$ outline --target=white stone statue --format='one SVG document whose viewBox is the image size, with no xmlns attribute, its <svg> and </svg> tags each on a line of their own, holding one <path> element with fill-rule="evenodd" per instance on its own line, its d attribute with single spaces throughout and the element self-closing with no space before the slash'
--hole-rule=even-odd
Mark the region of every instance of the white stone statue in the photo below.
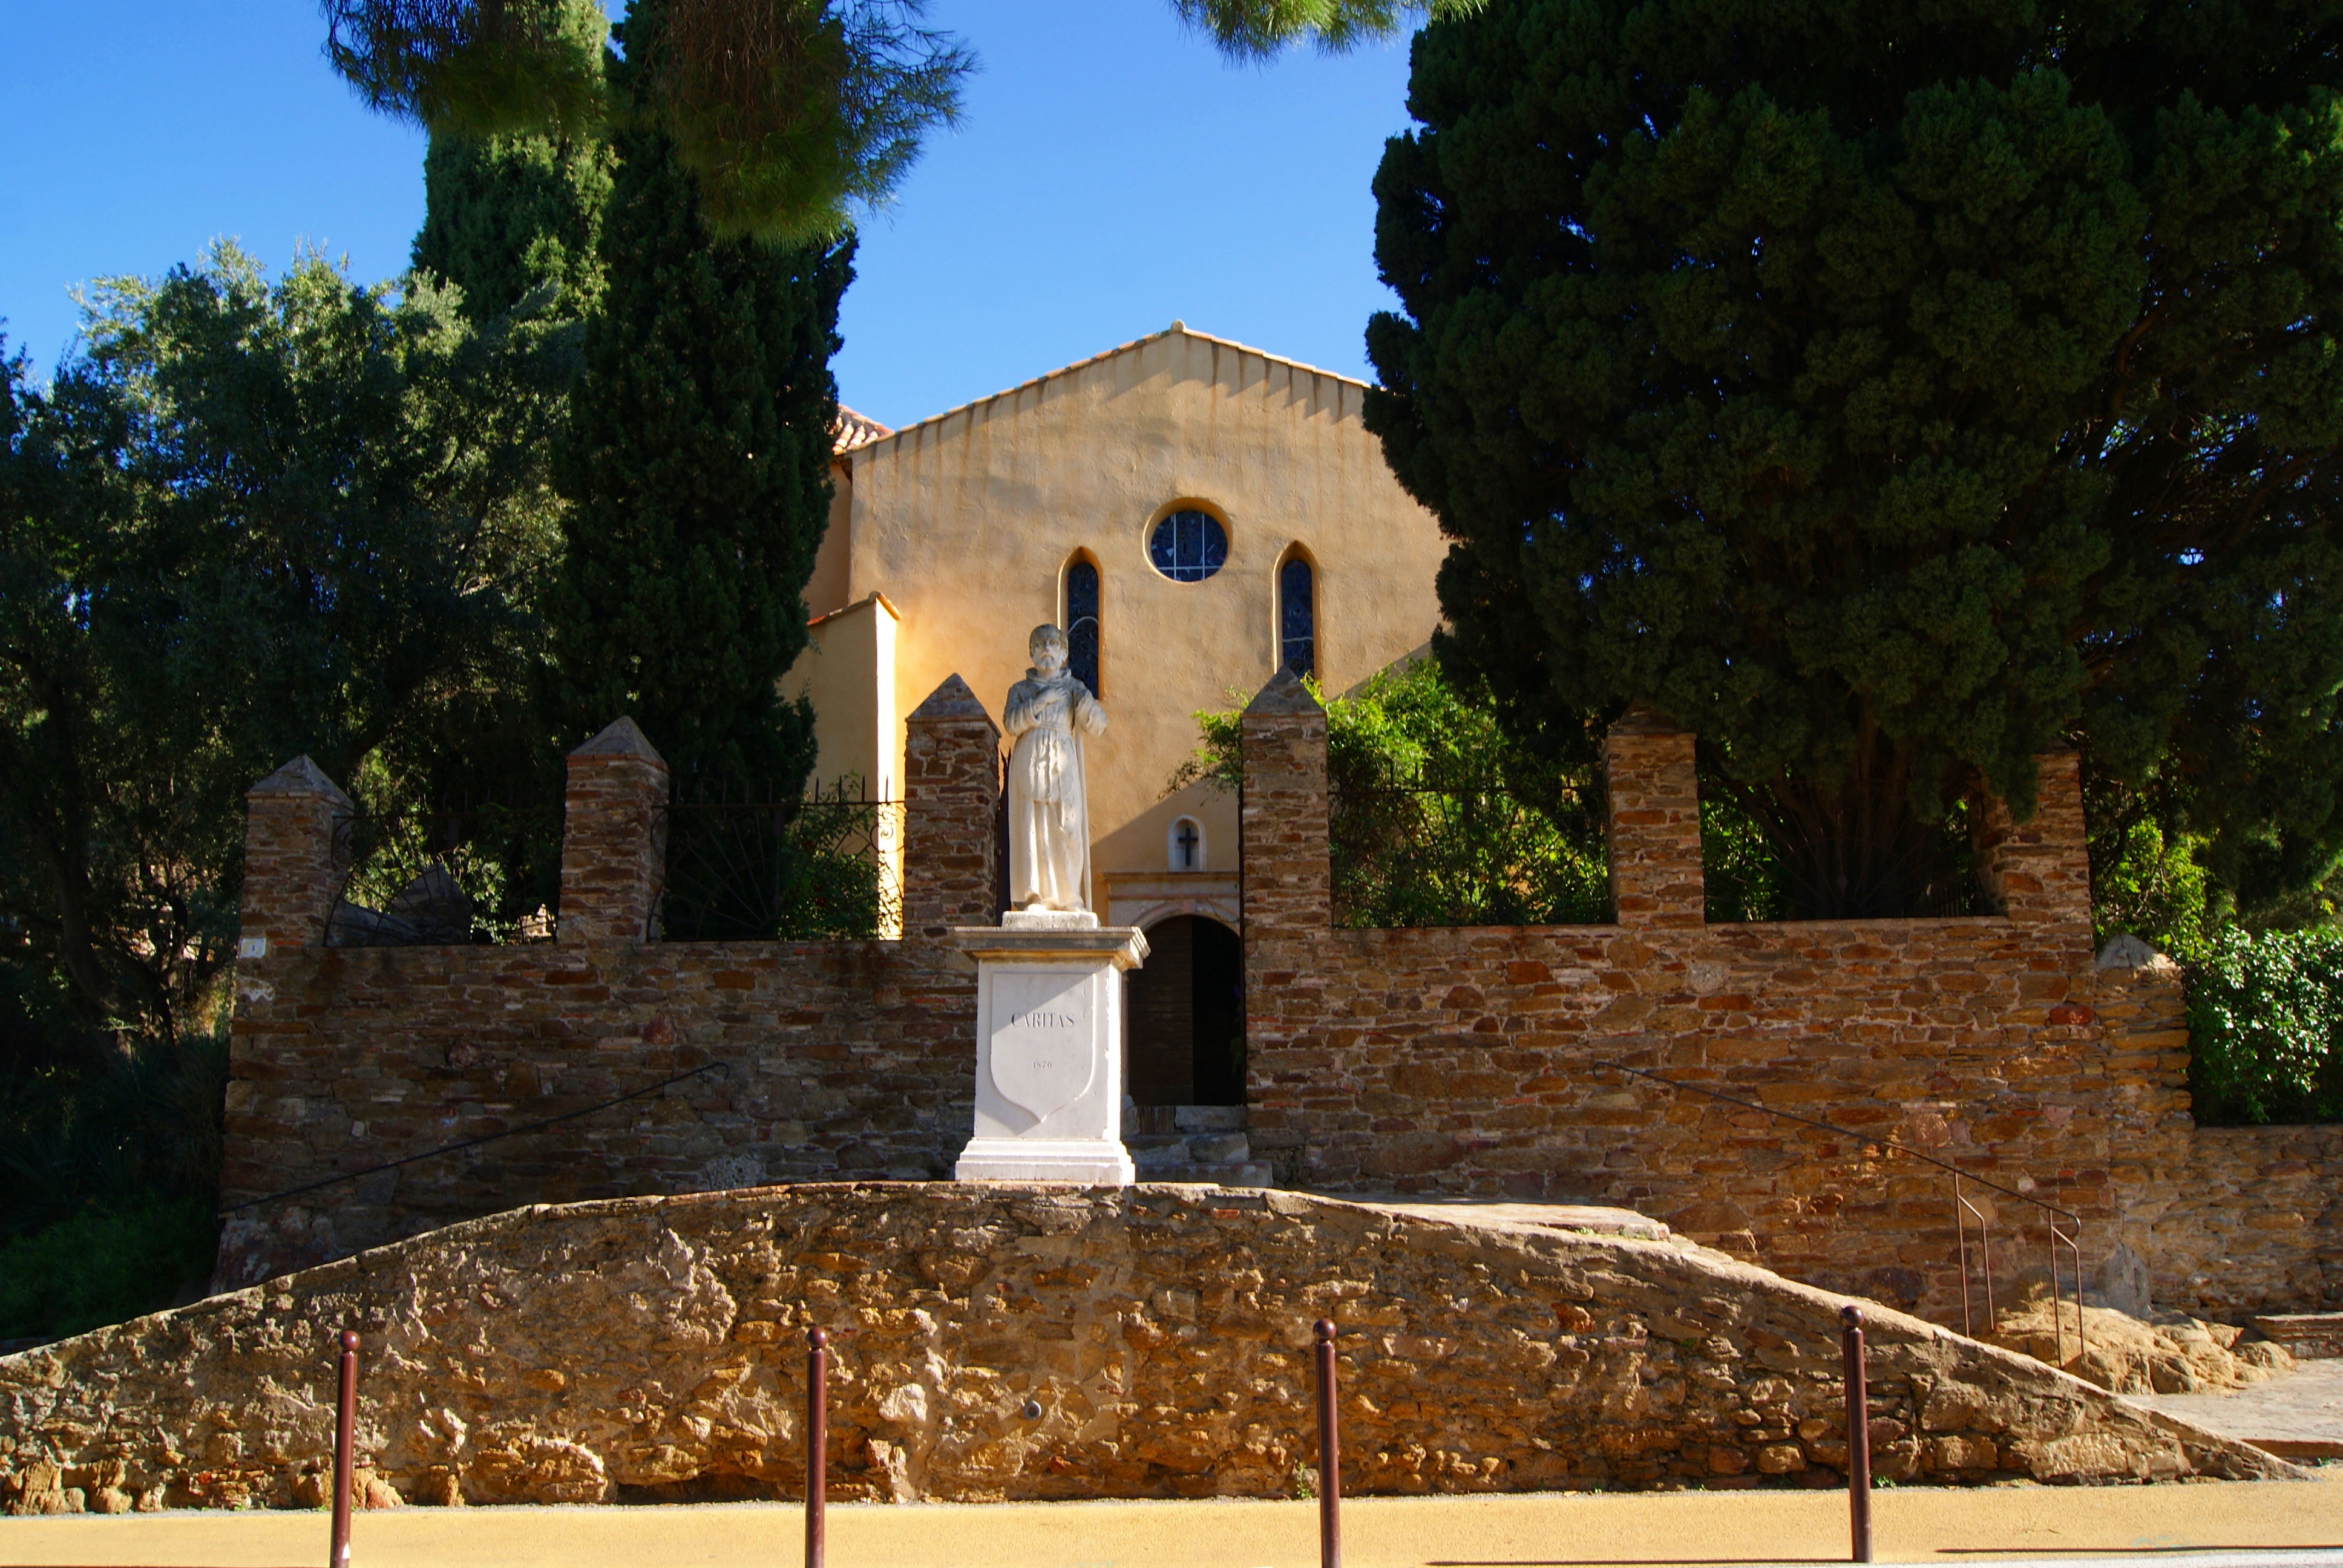
<svg viewBox="0 0 2343 1568">
<path fill-rule="evenodd" d="M 1005 730 L 1014 740 L 1007 778 L 1011 910 L 1033 913 L 1088 911 L 1090 861 L 1082 737 L 1105 732 L 1106 713 L 1083 683 L 1066 670 L 1070 649 L 1066 633 L 1051 624 L 1035 628 L 1028 643 L 1033 668 L 1010 689 L 1005 707 Z"/>
</svg>

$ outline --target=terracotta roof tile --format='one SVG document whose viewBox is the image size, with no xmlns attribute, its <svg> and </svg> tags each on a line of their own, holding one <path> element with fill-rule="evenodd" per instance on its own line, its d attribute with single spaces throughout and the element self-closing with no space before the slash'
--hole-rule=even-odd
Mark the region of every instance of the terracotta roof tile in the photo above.
<svg viewBox="0 0 2343 1568">
<path fill-rule="evenodd" d="M 838 423 L 835 428 L 833 452 L 839 454 L 849 452 L 894 434 L 890 427 L 840 404 Z"/>
</svg>

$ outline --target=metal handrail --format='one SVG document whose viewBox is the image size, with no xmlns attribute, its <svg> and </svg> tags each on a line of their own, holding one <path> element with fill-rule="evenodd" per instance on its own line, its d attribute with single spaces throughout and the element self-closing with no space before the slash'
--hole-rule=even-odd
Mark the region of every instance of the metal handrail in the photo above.
<svg viewBox="0 0 2343 1568">
<path fill-rule="evenodd" d="M 1966 1216 L 1975 1216 L 1984 1282 L 1984 1306 L 1990 1328 L 1994 1311 L 1989 1224 L 1986 1212 L 1968 1201 L 1960 1185 L 1965 1181 L 2034 1206 L 2042 1215 L 2046 1234 L 2046 1250 L 2049 1262 L 2055 1343 L 2059 1366 L 2065 1366 L 2064 1334 L 2066 1300 L 2058 1266 L 2058 1249 L 2064 1245 L 2072 1261 L 2078 1362 L 2087 1349 L 2081 1286 L 2080 1239 L 2084 1221 L 2080 1213 L 2032 1194 L 1990 1181 L 1893 1139 L 1781 1111 L 1757 1102 L 1614 1061 L 1595 1061 L 1595 1067 L 1650 1080 L 1670 1089 L 1688 1092 L 1903 1154 L 1949 1173 L 1953 1181 L 1954 1213 L 1960 1260 L 1964 1334 L 1974 1338 Z"/>
<path fill-rule="evenodd" d="M 1994 1295 L 1991 1275 L 1989 1221 L 1986 1213 L 1969 1201 L 1960 1188 L 1962 1174 L 1956 1172 L 1953 1179 L 1956 1225 L 1959 1234 L 1964 1334 L 1973 1337 L 1973 1329 L 1966 1219 L 1972 1215 L 1976 1222 L 1984 1278 L 1984 1297 L 1989 1312 Z"/>
<path fill-rule="evenodd" d="M 506 1139 L 524 1135 L 597 1113 L 712 1072 L 729 1080 L 731 1064 L 719 1060 L 592 1105 L 492 1133 L 444 1145 L 360 1170 L 338 1174 L 291 1189 L 245 1201 L 217 1211 L 219 1218 L 250 1208 L 312 1192 L 433 1158 L 458 1152 Z"/>
</svg>

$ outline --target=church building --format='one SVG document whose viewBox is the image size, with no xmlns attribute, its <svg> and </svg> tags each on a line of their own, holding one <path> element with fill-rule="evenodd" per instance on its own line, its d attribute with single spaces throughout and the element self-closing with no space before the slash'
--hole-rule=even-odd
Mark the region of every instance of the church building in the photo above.
<svg viewBox="0 0 2343 1568">
<path fill-rule="evenodd" d="M 1109 731 L 1087 746 L 1093 908 L 1106 923 L 1145 929 L 1153 952 L 1132 994 L 1132 1089 L 1140 1103 L 1181 1103 L 1213 1092 L 1209 1062 L 1193 1083 L 1149 1084 L 1150 1069 L 1181 1077 L 1182 1052 L 1146 1050 L 1150 1035 L 1219 1036 L 1240 969 L 1236 799 L 1201 782 L 1166 790 L 1198 743 L 1197 711 L 1239 707 L 1284 664 L 1340 693 L 1425 644 L 1440 618 L 1433 580 L 1445 547 L 1433 518 L 1401 489 L 1362 417 L 1363 383 L 1186 328 L 1172 327 L 896 431 L 849 413 L 841 421 L 831 516 L 807 595 L 814 640 L 784 683 L 816 709 L 820 780 L 858 779 L 873 799 L 900 799 L 908 713 L 950 675 L 959 674 L 997 720 L 1009 687 L 1025 675 L 1029 632 L 1050 622 L 1070 632 L 1075 669 L 1108 711 Z"/>
</svg>

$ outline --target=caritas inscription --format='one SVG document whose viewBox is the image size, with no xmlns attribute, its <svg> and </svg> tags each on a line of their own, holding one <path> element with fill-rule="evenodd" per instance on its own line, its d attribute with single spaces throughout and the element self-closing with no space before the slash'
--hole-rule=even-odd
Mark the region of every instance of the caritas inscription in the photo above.
<svg viewBox="0 0 2343 1568">
<path fill-rule="evenodd" d="M 1002 1099 L 1042 1121 L 1082 1097 L 1091 1086 L 1097 1062 L 1091 1037 L 1091 971 L 1009 971 L 998 975 L 992 998 L 994 1023 L 990 1054 L 991 1077 Z"/>
</svg>

